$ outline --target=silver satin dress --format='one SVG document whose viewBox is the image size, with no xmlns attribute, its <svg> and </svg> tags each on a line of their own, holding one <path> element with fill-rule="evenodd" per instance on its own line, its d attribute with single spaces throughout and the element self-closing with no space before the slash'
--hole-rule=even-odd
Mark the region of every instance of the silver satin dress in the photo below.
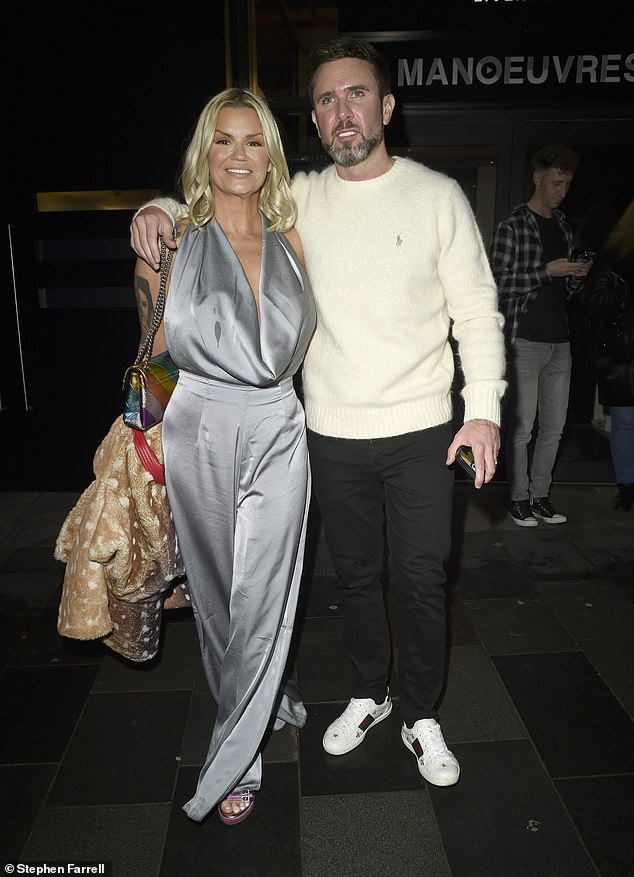
<svg viewBox="0 0 634 877">
<path fill-rule="evenodd" d="M 185 232 L 174 261 L 165 315 L 166 344 L 181 373 L 162 424 L 167 491 L 187 575 L 206 676 L 219 711 L 195 795 L 183 808 L 191 819 L 200 821 L 233 790 L 261 788 L 261 740 L 269 727 L 303 726 L 307 716 L 297 688 L 285 675 L 301 576 L 311 486 L 303 408 L 294 391 L 293 376 L 300 367 L 315 324 L 315 309 L 309 281 L 289 242 L 282 235 L 266 231 L 266 220 L 262 215 L 262 255 L 258 315 L 255 299 L 241 265 L 217 221 Z"/>
</svg>

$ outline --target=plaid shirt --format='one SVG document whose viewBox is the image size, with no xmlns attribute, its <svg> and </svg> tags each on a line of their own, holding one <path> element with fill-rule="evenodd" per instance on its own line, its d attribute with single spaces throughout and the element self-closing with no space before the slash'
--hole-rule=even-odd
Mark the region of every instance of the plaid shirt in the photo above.
<svg viewBox="0 0 634 877">
<path fill-rule="evenodd" d="M 499 307 L 505 317 L 507 333 L 511 344 L 515 342 L 521 313 L 525 313 L 536 298 L 540 288 L 552 280 L 543 257 L 543 252 L 537 220 L 526 204 L 522 203 L 513 209 L 508 217 L 497 225 L 489 250 L 489 257 L 493 274 L 498 287 Z M 564 236 L 567 248 L 566 257 L 571 258 L 573 245 L 572 233 L 562 211 L 553 210 L 553 214 Z"/>
</svg>

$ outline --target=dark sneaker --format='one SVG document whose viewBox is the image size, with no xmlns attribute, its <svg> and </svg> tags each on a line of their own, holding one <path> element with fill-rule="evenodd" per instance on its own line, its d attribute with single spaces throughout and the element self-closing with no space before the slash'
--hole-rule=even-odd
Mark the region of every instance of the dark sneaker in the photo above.
<svg viewBox="0 0 634 877">
<path fill-rule="evenodd" d="M 537 518 L 533 516 L 531 509 L 531 505 L 528 499 L 511 502 L 508 509 L 508 513 L 511 518 L 518 526 L 527 527 L 536 527 L 538 524 Z"/>
<path fill-rule="evenodd" d="M 628 483 L 624 484 L 618 483 L 618 491 L 614 501 L 613 509 L 618 510 L 629 511 L 634 503 L 634 484 Z"/>
<path fill-rule="evenodd" d="M 555 511 L 547 497 L 535 498 L 531 501 L 530 506 L 533 516 L 542 520 L 547 523 L 554 524 L 560 524 L 567 521 L 567 517 Z"/>
</svg>

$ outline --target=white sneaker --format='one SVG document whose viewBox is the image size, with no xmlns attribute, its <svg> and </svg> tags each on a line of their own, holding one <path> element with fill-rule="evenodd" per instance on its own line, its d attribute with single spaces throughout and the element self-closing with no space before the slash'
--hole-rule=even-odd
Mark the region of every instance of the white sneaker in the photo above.
<svg viewBox="0 0 634 877">
<path fill-rule="evenodd" d="M 376 724 L 388 717 L 392 709 L 392 703 L 388 694 L 384 702 L 378 706 L 373 699 L 360 699 L 352 698 L 343 713 L 327 728 L 323 738 L 323 749 L 331 755 L 341 755 L 347 753 L 361 744 L 368 730 Z"/>
<path fill-rule="evenodd" d="M 440 727 L 435 719 L 424 719 L 416 722 L 410 730 L 404 723 L 401 732 L 402 739 L 407 748 L 415 754 L 421 775 L 431 784 L 439 786 L 447 786 L 455 784 L 459 780 L 460 770 L 459 762 L 447 747 Z"/>
</svg>

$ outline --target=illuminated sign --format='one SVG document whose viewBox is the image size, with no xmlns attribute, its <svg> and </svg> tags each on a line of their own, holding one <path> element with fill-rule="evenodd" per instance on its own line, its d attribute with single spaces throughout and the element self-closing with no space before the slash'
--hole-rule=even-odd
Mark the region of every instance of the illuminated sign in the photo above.
<svg viewBox="0 0 634 877">
<path fill-rule="evenodd" d="M 342 7 L 348 17 L 340 13 L 340 27 L 343 33 L 370 41 L 386 57 L 390 70 L 393 90 L 398 100 L 414 102 L 450 101 L 455 102 L 569 102 L 628 101 L 634 106 L 634 42 L 633 38 L 634 0 L 601 0 L 600 14 L 590 14 L 580 0 L 447 0 L 433 4 L 414 4 L 392 0 L 369 20 L 367 15 L 351 16 L 348 0 Z M 368 29 L 363 32 L 345 29 L 353 20 L 357 26 L 361 20 Z M 358 3 L 352 3 L 351 8 L 360 8 Z"/>
<path fill-rule="evenodd" d="M 557 55 L 516 55 L 500 57 L 494 55 L 441 58 L 397 58 L 397 87 L 499 85 L 541 86 L 545 84 L 562 85 L 568 84 L 583 85 L 630 83 L 634 82 L 634 52 L 627 55 L 614 53 L 599 55 L 586 54 L 561 56 Z"/>
</svg>

